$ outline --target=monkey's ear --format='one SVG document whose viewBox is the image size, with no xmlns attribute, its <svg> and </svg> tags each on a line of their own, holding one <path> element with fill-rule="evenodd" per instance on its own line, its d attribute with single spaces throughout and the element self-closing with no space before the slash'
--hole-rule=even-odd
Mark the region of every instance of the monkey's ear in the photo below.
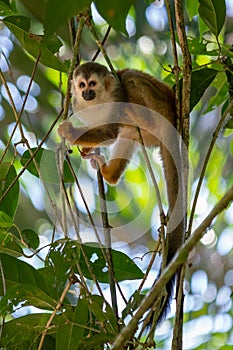
<svg viewBox="0 0 233 350">
<path fill-rule="evenodd" d="M 107 75 L 104 81 L 104 84 L 105 88 L 107 91 L 112 90 L 110 89 L 114 86 L 115 82 L 115 77 L 113 75 L 109 74 L 108 77 Z"/>
</svg>

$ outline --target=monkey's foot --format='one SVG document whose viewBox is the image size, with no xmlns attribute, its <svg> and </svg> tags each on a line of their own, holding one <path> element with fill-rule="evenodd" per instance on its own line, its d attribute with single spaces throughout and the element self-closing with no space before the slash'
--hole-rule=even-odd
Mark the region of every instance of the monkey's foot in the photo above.
<svg viewBox="0 0 233 350">
<path fill-rule="evenodd" d="M 90 162 L 91 165 L 93 169 L 98 170 L 100 169 L 98 168 L 100 168 L 98 163 L 95 159 L 91 159 Z"/>
</svg>

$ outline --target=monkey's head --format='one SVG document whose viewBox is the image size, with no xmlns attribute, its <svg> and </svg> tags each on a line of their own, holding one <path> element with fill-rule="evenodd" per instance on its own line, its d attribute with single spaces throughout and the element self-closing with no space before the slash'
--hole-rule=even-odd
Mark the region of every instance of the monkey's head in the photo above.
<svg viewBox="0 0 233 350">
<path fill-rule="evenodd" d="M 99 104 L 110 102 L 120 101 L 119 92 L 120 87 L 118 82 L 112 74 L 108 70 L 105 66 L 94 62 L 88 62 L 81 65 L 74 71 L 72 83 L 73 107 L 73 112 L 76 112 L 80 110 L 94 105 Z"/>
</svg>

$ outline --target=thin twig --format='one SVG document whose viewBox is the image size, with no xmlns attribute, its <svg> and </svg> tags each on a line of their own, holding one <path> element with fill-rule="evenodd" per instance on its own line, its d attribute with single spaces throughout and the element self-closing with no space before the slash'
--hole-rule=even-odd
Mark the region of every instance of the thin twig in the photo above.
<svg viewBox="0 0 233 350">
<path fill-rule="evenodd" d="M 162 204 L 162 201 L 159 189 L 154 173 L 148 156 L 144 143 L 140 128 L 138 127 L 136 127 L 138 133 L 142 151 L 144 158 L 146 162 L 146 165 L 150 174 L 154 189 L 156 194 L 159 210 L 160 214 L 161 226 L 167 225 L 166 224 L 166 216 L 165 216 Z"/>
<path fill-rule="evenodd" d="M 100 170 L 98 170 L 97 174 L 98 180 L 99 194 L 100 200 L 100 204 L 102 220 L 104 230 L 105 244 L 106 260 L 108 267 L 108 275 L 111 295 L 112 305 L 117 321 L 119 317 L 118 314 L 118 308 L 116 292 L 115 277 L 114 267 L 112 254 L 111 233 L 111 228 L 109 224 L 108 215 L 105 192 L 103 178 L 100 172 Z"/>
<path fill-rule="evenodd" d="M 74 16 L 73 18 L 70 19 L 68 23 L 69 27 L 69 31 L 70 35 L 71 46 L 74 47 L 76 35 L 75 20 Z"/>
<path fill-rule="evenodd" d="M 82 32 L 84 27 L 85 21 L 83 17 L 81 17 L 79 23 L 78 31 L 77 31 L 74 43 L 73 52 L 71 63 L 69 69 L 66 92 L 64 104 L 64 112 L 63 119 L 67 119 L 68 115 L 70 101 L 71 97 L 71 93 L 70 89 L 73 72 L 79 62 L 79 48 L 81 36 Z"/>
<path fill-rule="evenodd" d="M 1 195 L 0 200 L 1 201 L 7 195 L 14 185 L 22 175 L 27 168 L 29 164 L 30 164 L 37 154 L 45 142 L 52 131 L 54 127 L 60 118 L 63 112 L 63 108 L 59 113 L 54 121 L 51 125 L 48 131 L 41 141 L 40 143 L 32 155 L 28 160 L 12 182 L 3 194 Z"/>
<path fill-rule="evenodd" d="M 8 96 L 11 102 L 12 107 L 16 120 L 16 124 L 11 135 L 11 136 L 8 141 L 8 144 L 5 150 L 5 153 L 11 140 L 18 125 L 20 129 L 21 133 L 21 138 L 23 139 L 19 142 L 25 144 L 29 152 L 36 169 L 41 179 L 43 180 L 41 174 L 39 167 L 31 149 L 29 143 L 24 134 L 23 129 L 20 122 L 29 94 L 35 75 L 41 55 L 41 51 L 38 56 L 32 71 L 31 77 L 27 89 L 19 115 L 18 116 L 17 111 L 13 100 L 9 89 L 7 85 L 8 84 L 4 84 L 8 94 Z M 44 182 L 45 188 L 45 189 L 50 199 L 51 200 L 49 192 L 47 189 L 47 187 Z M 2 75 L 1 78 L 3 79 Z"/>
<path fill-rule="evenodd" d="M 176 109 L 178 118 L 177 123 L 177 129 L 180 134 L 181 134 L 181 119 L 180 121 L 181 115 L 180 92 L 179 81 L 179 77 L 180 69 L 178 59 L 177 49 L 175 33 L 174 25 L 171 12 L 171 8 L 169 0 L 165 0 L 165 4 L 167 12 L 170 31 L 171 40 L 173 51 L 174 65 L 173 70 L 175 78 L 176 90 L 175 88 L 176 102 Z"/>
<path fill-rule="evenodd" d="M 89 218 L 91 224 L 96 236 L 97 240 L 105 261 L 107 261 L 107 256 L 106 258 L 105 250 L 102 245 L 101 241 L 92 216 L 89 209 L 79 182 L 77 177 L 75 173 L 69 158 L 67 154 L 66 157 L 67 163 L 74 179 L 77 186 L 82 199 Z M 82 246 L 81 238 L 79 235 L 76 221 L 74 217 L 73 211 L 71 210 L 69 200 L 66 192 L 64 188 L 64 194 L 65 192 L 66 199 L 68 206 L 76 232 L 80 246 L 80 250 L 81 250 L 84 257 L 85 262 L 87 266 L 91 276 L 96 285 L 99 292 L 102 297 L 104 298 L 101 288 L 97 279 L 95 275 L 92 270 L 92 268 L 87 257 L 86 256 Z"/>
<path fill-rule="evenodd" d="M 118 308 L 117 301 L 115 279 L 116 281 L 115 275 L 112 255 L 111 240 L 111 228 L 109 224 L 105 193 L 104 186 L 103 178 L 99 170 L 97 173 L 98 179 L 98 183 L 100 199 L 100 203 L 101 213 L 104 231 L 105 243 L 106 260 L 108 267 L 108 273 L 110 288 L 112 304 L 113 310 L 117 320 L 118 318 Z M 111 72 L 118 78 L 115 70 L 108 56 L 104 47 L 104 44 L 107 38 L 110 31 L 111 27 L 109 27 L 106 33 L 105 37 L 102 42 L 100 40 L 98 36 L 92 23 L 91 17 L 89 13 L 89 15 L 86 19 L 86 24 L 94 38 L 100 51 L 103 55 L 110 68 Z M 98 152 L 98 150 L 95 151 Z"/>
<path fill-rule="evenodd" d="M 93 219 L 87 204 L 83 193 L 77 177 L 74 171 L 68 155 L 66 156 L 67 163 L 72 174 L 81 196 L 88 215 L 90 221 L 93 229 L 97 238 L 100 248 L 105 259 L 108 265 L 108 269 L 109 281 L 111 293 L 113 309 L 118 320 L 118 315 L 116 295 L 115 280 L 113 262 L 112 258 L 111 245 L 110 228 L 108 220 L 105 195 L 104 190 L 103 178 L 102 181 L 102 188 L 99 182 L 100 201 L 102 218 L 104 230 L 105 238 L 105 244 L 106 248 L 103 248 L 100 238 Z M 91 267 L 88 260 L 85 255 L 85 252 L 83 251 L 81 245 L 80 250 L 81 248 L 86 263 L 93 280 L 96 284 L 100 294 L 104 297 L 102 291 L 96 278 L 92 271 Z M 76 224 L 74 218 L 73 219 L 74 226 Z M 101 174 L 97 175 L 102 178 Z M 72 210 L 70 215 L 73 215 Z M 97 181 L 101 181 L 100 179 Z"/>
<path fill-rule="evenodd" d="M 55 154 L 56 164 L 58 172 L 59 180 L 60 193 L 61 205 L 61 219 L 62 229 L 65 238 L 68 238 L 68 227 L 67 223 L 66 206 L 65 196 L 64 192 L 66 192 L 64 189 L 63 183 L 64 167 L 64 156 L 66 152 L 66 148 L 64 142 L 62 142 L 60 147 L 59 147 L 57 152 Z"/>
<path fill-rule="evenodd" d="M 20 122 L 22 117 L 23 113 L 29 94 L 36 71 L 41 55 L 41 51 L 38 56 L 34 65 L 29 84 L 23 100 L 22 106 L 20 111 L 18 115 L 16 108 L 16 107 L 9 88 L 7 83 L 1 70 L 0 68 L 0 77 L 6 90 L 8 96 L 11 104 L 14 115 L 15 115 L 16 123 L 10 136 L 4 151 L 0 160 L 0 164 L 2 162 L 12 140 L 14 134 L 18 126 L 20 131 L 21 137 L 24 142 L 25 138 L 22 126 Z"/>
<path fill-rule="evenodd" d="M 75 219 L 67 193 L 65 187 L 63 180 L 62 183 L 63 188 L 62 190 L 64 194 L 65 200 L 69 210 L 76 233 L 78 239 L 80 250 L 83 255 L 85 262 L 86 265 L 90 274 L 91 278 L 94 282 L 100 294 L 103 298 L 104 300 L 104 296 L 102 290 L 98 281 L 95 274 L 93 272 L 92 267 L 89 260 L 84 251 L 80 235 L 79 234 L 78 226 Z M 78 262 L 76 262 L 78 270 L 79 275 L 82 280 L 84 285 L 86 285 L 81 268 Z"/>
<path fill-rule="evenodd" d="M 109 25 L 105 34 L 102 40 L 101 45 L 104 46 L 110 33 L 112 27 L 110 26 L 112 25 Z M 92 58 L 92 61 L 95 61 L 101 51 L 99 47 L 98 48 L 98 49 Z"/>
<path fill-rule="evenodd" d="M 182 1 L 178 0 L 174 1 L 175 8 L 176 28 L 182 53 L 183 67 L 182 101 L 181 106 L 180 120 L 181 136 L 187 148 L 189 147 L 189 139 L 190 121 L 189 117 L 190 111 L 191 84 L 192 62 L 189 50 L 185 27 L 183 5 Z M 183 318 L 179 316 L 183 315 L 183 290 L 184 274 L 179 271 L 177 281 L 179 295 L 176 295 L 178 302 L 176 306 L 176 314 L 174 326 L 172 345 L 172 350 L 182 349 L 183 345 L 183 334 L 182 332 Z M 184 213 L 187 213 L 187 201 L 188 186 L 189 166 L 188 153 L 184 152 L 181 155 L 181 183 L 183 190 L 183 196 L 182 201 Z M 187 220 L 187 214 L 185 216 L 185 224 Z M 184 231 L 182 235 L 186 235 Z"/>
<path fill-rule="evenodd" d="M 184 264 L 179 270 L 177 278 L 176 299 L 176 310 L 174 324 L 178 326 L 174 327 L 173 333 L 172 344 L 172 349 L 181 349 L 180 346 L 182 346 L 182 345 L 179 339 L 181 332 L 182 334 L 183 314 L 184 293 L 183 290 L 183 282 L 185 277 L 186 265 Z M 180 324 L 181 330 L 179 327 Z"/>
<path fill-rule="evenodd" d="M 191 83 L 192 61 L 188 46 L 188 43 L 185 30 L 184 16 L 183 9 L 183 3 L 179 0 L 175 0 L 174 5 L 175 3 L 175 8 L 176 26 L 177 32 L 182 53 L 183 65 L 183 79 L 182 94 L 181 123 L 182 133 L 182 137 L 187 148 L 189 144 L 189 121 L 190 105 Z"/>
<path fill-rule="evenodd" d="M 90 18 L 89 19 L 86 23 L 88 27 L 88 28 L 93 36 L 99 49 L 103 55 L 113 75 L 118 79 L 118 77 L 110 59 L 107 54 L 105 49 L 97 34 L 95 29 Z"/>
<path fill-rule="evenodd" d="M 67 293 L 72 285 L 78 282 L 78 280 L 77 278 L 74 274 L 69 278 L 68 283 L 64 289 L 60 298 L 55 308 L 48 321 L 42 334 L 40 342 L 38 348 L 38 350 L 42 350 L 43 343 L 48 330 L 56 314 L 60 309 L 63 302 Z"/>
<path fill-rule="evenodd" d="M 151 258 L 146 271 L 140 284 L 138 288 L 138 293 L 140 293 L 140 291 L 141 291 L 146 280 L 151 269 L 157 254 L 159 250 L 159 246 L 161 245 L 161 239 L 159 239 L 156 243 L 154 250 L 154 251 Z"/>
<path fill-rule="evenodd" d="M 215 130 L 206 155 L 201 171 L 199 179 L 195 193 L 192 206 L 187 234 L 190 235 L 191 233 L 193 223 L 197 202 L 201 188 L 203 182 L 206 169 L 214 146 L 220 131 L 228 114 L 231 110 L 233 106 L 233 100 L 223 114 L 218 123 Z"/>
<path fill-rule="evenodd" d="M 69 156 L 66 153 L 66 160 L 70 171 L 74 179 L 81 197 L 86 211 L 92 227 L 95 233 L 95 235 L 101 250 L 104 257 L 105 257 L 105 255 L 101 241 L 98 231 L 97 231 L 95 223 L 88 206 L 83 192 L 80 184 L 72 166 Z"/>
</svg>

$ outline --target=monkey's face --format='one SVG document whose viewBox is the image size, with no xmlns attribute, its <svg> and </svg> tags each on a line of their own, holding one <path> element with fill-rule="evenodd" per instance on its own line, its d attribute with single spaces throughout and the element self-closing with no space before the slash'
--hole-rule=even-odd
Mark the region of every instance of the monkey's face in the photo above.
<svg viewBox="0 0 233 350">
<path fill-rule="evenodd" d="M 101 104 L 114 101 L 116 100 L 115 96 L 113 92 L 116 89 L 117 83 L 113 75 L 103 66 L 93 62 L 89 62 L 78 67 L 74 72 L 72 83 L 73 107 L 73 112 L 76 112 L 80 110 L 94 105 Z"/>
<path fill-rule="evenodd" d="M 85 101 L 91 101 L 95 99 L 96 97 L 96 91 L 94 90 L 98 90 L 97 84 L 98 84 L 96 77 L 95 78 L 94 76 L 87 80 L 85 78 L 79 77 L 78 81 L 77 82 L 76 91 L 78 91 L 78 92 Z"/>
</svg>

